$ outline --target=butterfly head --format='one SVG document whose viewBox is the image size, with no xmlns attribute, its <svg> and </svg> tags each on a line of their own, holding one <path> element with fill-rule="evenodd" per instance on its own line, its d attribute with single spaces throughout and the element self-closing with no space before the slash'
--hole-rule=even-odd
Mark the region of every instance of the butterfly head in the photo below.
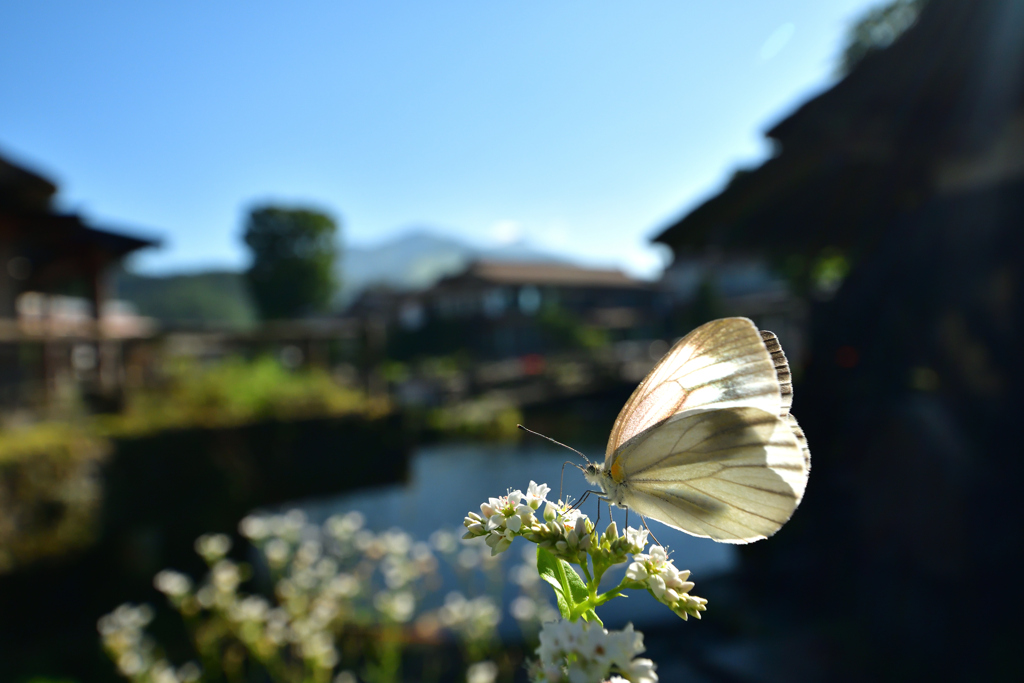
<svg viewBox="0 0 1024 683">
<path fill-rule="evenodd" d="M 590 484 L 597 486 L 602 486 L 602 482 L 606 477 L 603 466 L 597 463 L 589 462 L 586 467 L 582 468 L 585 477 Z"/>
</svg>

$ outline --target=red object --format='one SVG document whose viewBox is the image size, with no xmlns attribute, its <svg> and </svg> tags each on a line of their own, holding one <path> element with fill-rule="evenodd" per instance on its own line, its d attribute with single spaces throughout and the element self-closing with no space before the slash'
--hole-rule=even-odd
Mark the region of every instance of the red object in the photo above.
<svg viewBox="0 0 1024 683">
<path fill-rule="evenodd" d="M 521 364 L 522 370 L 525 375 L 539 375 L 544 371 L 545 363 L 543 356 L 536 354 L 530 354 L 521 358 Z"/>
</svg>

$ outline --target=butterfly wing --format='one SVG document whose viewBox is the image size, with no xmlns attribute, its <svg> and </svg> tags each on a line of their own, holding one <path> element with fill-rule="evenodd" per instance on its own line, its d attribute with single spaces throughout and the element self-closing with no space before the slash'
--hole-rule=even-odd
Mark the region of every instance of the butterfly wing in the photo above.
<svg viewBox="0 0 1024 683">
<path fill-rule="evenodd" d="M 640 384 L 625 404 L 614 424 L 606 451 L 606 466 L 610 466 L 613 453 L 631 439 L 680 412 L 699 408 L 710 409 L 745 406 L 782 416 L 788 408 L 788 402 L 784 407 L 780 385 L 780 376 L 766 342 L 751 320 L 744 318 L 726 318 L 707 323 L 692 331 L 676 343 Z M 788 380 L 788 364 L 785 369 Z"/>
<path fill-rule="evenodd" d="M 780 416 L 786 420 L 793 432 L 794 436 L 804 455 L 807 469 L 810 470 L 810 453 L 805 434 L 790 410 L 793 398 L 793 391 L 791 379 L 791 373 L 787 359 L 775 334 L 769 331 L 761 330 L 760 334 L 774 366 L 779 384 L 782 402 Z"/>
<path fill-rule="evenodd" d="M 649 429 L 632 440 L 614 455 L 615 470 L 621 472 L 620 491 L 623 503 L 636 512 L 693 535 L 731 543 L 747 543 L 771 536 L 789 519 L 802 498 L 807 480 L 809 466 L 791 423 L 776 413 L 748 407 L 730 407 L 722 409 L 688 411 Z"/>
</svg>

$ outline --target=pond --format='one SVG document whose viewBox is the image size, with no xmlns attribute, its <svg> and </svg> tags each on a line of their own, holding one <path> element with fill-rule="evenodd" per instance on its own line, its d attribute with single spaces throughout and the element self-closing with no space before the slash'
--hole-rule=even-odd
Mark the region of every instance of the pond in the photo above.
<svg viewBox="0 0 1024 683">
<path fill-rule="evenodd" d="M 381 487 L 303 503 L 293 506 L 303 510 L 311 522 L 321 523 L 331 515 L 357 510 L 365 515 L 367 528 L 378 532 L 399 526 L 417 539 L 426 540 L 436 529 L 460 529 L 466 512 L 479 510 L 479 505 L 489 497 L 503 495 L 509 489 L 525 490 L 531 480 L 551 485 L 550 499 L 557 495 L 562 466 L 570 452 L 547 446 L 484 443 L 454 444 L 449 443 L 420 448 L 411 458 L 409 482 L 403 484 Z M 701 580 L 736 569 L 738 559 L 736 547 L 693 537 L 652 521 L 651 529 L 670 550 L 678 568 L 691 570 L 697 587 L 694 591 L 699 596 Z M 629 621 L 640 627 L 651 624 L 678 621 L 677 617 L 646 594 L 633 592 L 633 599 L 614 600 L 602 607 L 601 616 L 609 628 L 619 627 Z M 566 465 L 564 494 L 577 499 L 587 488 L 581 472 Z M 522 550 L 533 546 L 519 539 L 508 552 L 508 566 L 521 561 Z M 626 564 L 607 573 L 605 581 L 612 585 L 620 580 Z M 597 498 L 592 497 L 584 504 L 584 511 L 593 519 L 597 516 Z M 510 589 L 503 593 L 505 614 L 516 593 Z M 620 528 L 625 520 L 625 511 L 613 508 L 613 515 Z M 600 529 L 608 522 L 608 508 L 602 503 Z M 639 519 L 631 514 L 630 524 L 638 527 Z"/>
</svg>

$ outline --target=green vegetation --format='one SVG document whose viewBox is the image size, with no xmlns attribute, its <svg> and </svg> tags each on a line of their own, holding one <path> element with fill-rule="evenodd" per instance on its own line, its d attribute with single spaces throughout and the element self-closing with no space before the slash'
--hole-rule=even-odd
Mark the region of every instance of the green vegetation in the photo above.
<svg viewBox="0 0 1024 683">
<path fill-rule="evenodd" d="M 335 220 L 326 214 L 306 209 L 289 209 L 269 206 L 252 209 L 243 237 L 253 253 L 253 262 L 245 277 L 262 319 L 283 319 L 327 311 L 336 289 L 334 269 L 338 253 L 336 240 L 338 230 Z"/>
<path fill-rule="evenodd" d="M 380 416 L 389 410 L 386 401 L 369 399 L 362 392 L 338 385 L 326 371 L 318 368 L 289 371 L 273 358 L 265 357 L 250 361 L 234 358 L 204 367 L 193 361 L 180 361 L 169 368 L 165 384 L 157 390 L 143 391 L 130 396 L 122 414 L 96 417 L 103 433 L 119 436 L 137 435 L 169 429 L 192 427 L 225 427 L 271 419 L 284 420 L 357 414 Z"/>
<path fill-rule="evenodd" d="M 0 573 L 43 558 L 57 556 L 92 544 L 102 492 L 97 465 L 112 448 L 108 438 L 135 438 L 173 429 L 233 427 L 268 420 L 289 420 L 350 415 L 381 417 L 390 410 L 386 400 L 370 400 L 361 392 L 338 385 L 326 371 L 314 369 L 291 373 L 270 357 L 250 361 L 231 359 L 205 368 L 190 362 L 180 362 L 170 369 L 163 387 L 130 396 L 122 414 L 84 417 L 77 426 L 49 422 L 0 431 Z"/>
<path fill-rule="evenodd" d="M 557 305 L 545 305 L 538 315 L 538 324 L 544 335 L 552 344 L 554 348 L 576 350 L 591 350 L 607 346 L 609 342 L 607 331 L 587 325 L 572 313 Z"/>
<path fill-rule="evenodd" d="M 115 285 L 118 297 L 134 304 L 141 315 L 154 318 L 164 325 L 173 327 L 187 325 L 215 326 L 223 328 L 244 329 L 252 327 L 257 320 L 256 309 L 248 290 L 244 277 L 240 273 L 214 271 L 189 275 L 176 275 L 160 277 L 151 277 L 122 272 L 115 277 Z"/>
<path fill-rule="evenodd" d="M 65 424 L 41 423 L 29 426 L 0 431 L 0 574 L 18 566 L 83 547 L 92 542 L 100 497 L 96 465 L 108 454 L 109 446 L 106 441 L 82 429 Z"/>
<path fill-rule="evenodd" d="M 508 440 L 518 436 L 517 425 L 524 421 L 522 415 L 518 407 L 503 398 L 492 395 L 464 401 L 453 405 L 431 410 L 428 415 L 428 426 L 449 436 L 465 438 Z"/>
</svg>

